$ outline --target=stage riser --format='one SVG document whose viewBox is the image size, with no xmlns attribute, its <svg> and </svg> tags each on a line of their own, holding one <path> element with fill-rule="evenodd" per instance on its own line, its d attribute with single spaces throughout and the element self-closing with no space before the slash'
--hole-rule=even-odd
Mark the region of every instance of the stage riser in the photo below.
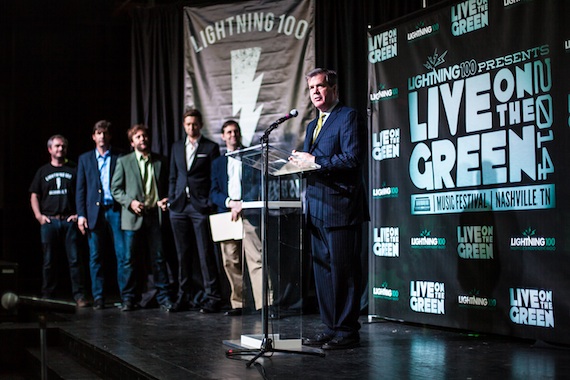
<svg viewBox="0 0 570 380">
<path fill-rule="evenodd" d="M 157 378 L 143 372 L 139 369 L 129 364 L 117 357 L 60 329 L 59 338 L 60 347 L 73 356 L 76 361 L 89 368 L 94 372 L 106 379 L 129 380 L 141 379 L 156 380 Z"/>
<path fill-rule="evenodd" d="M 26 366 L 24 359 L 25 353 L 27 347 L 39 346 L 39 330 L 35 328 L 18 328 L 10 329 L 10 324 L 4 324 L 0 330 L 0 369 L 5 370 L 14 370 L 18 371 L 24 369 Z"/>
<path fill-rule="evenodd" d="M 53 347 L 48 347 L 46 354 L 46 364 L 47 378 L 51 380 L 70 380 L 74 379 L 91 380 L 102 379 L 102 378 L 77 362 L 75 360 L 70 353 L 58 346 Z M 30 374 L 30 377 L 34 377 L 41 378 L 41 351 L 39 347 L 37 348 L 31 348 L 27 350 L 27 360 L 26 372 Z"/>
<path fill-rule="evenodd" d="M 157 378 L 146 373 L 111 354 L 68 333 L 58 328 L 50 327 L 47 331 L 47 349 L 46 354 L 48 379 L 79 379 L 87 380 L 91 379 L 144 380 L 156 380 Z M 0 329 L 0 364 L 1 372 L 10 370 L 21 375 L 27 379 L 41 379 L 41 365 L 40 332 L 39 328 L 29 327 L 31 328 Z"/>
</svg>

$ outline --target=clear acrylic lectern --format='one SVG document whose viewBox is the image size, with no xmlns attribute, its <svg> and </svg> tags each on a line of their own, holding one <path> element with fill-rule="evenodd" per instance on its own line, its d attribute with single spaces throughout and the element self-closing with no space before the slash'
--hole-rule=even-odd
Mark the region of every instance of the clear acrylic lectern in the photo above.
<svg viewBox="0 0 570 380">
<path fill-rule="evenodd" d="M 312 349 L 301 346 L 302 321 L 304 286 L 310 277 L 308 265 L 310 260 L 304 255 L 303 219 L 301 198 L 303 189 L 301 176 L 302 172 L 319 169 L 320 165 L 309 163 L 294 163 L 288 160 L 292 152 L 273 146 L 260 144 L 248 148 L 226 153 L 228 157 L 238 159 L 246 166 L 261 172 L 261 183 L 242 183 L 242 193 L 247 193 L 252 186 L 260 186 L 261 190 L 259 200 L 244 199 L 243 206 L 250 216 L 255 212 L 261 221 L 260 232 L 263 249 L 262 253 L 264 277 L 264 303 L 261 314 L 261 321 L 257 320 L 253 323 L 251 318 L 242 318 L 242 333 L 240 342 L 235 344 L 243 348 L 259 349 L 265 338 L 269 337 L 274 349 L 306 351 Z M 255 310 L 246 281 L 244 281 L 244 309 Z M 243 334 L 246 330 L 251 333 Z"/>
</svg>

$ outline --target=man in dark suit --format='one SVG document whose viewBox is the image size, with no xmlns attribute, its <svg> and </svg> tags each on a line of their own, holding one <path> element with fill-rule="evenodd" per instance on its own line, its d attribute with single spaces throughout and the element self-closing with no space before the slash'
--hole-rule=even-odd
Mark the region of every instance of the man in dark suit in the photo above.
<svg viewBox="0 0 570 380">
<path fill-rule="evenodd" d="M 259 233 L 260 215 L 259 210 L 242 210 L 242 201 L 258 201 L 260 185 L 260 172 L 246 165 L 242 165 L 241 161 L 223 155 L 214 160 L 212 166 L 212 184 L 210 192 L 210 198 L 217 207 L 219 212 L 232 212 L 229 218 L 233 223 L 241 218 L 243 226 L 243 240 L 230 240 L 220 242 L 223 264 L 231 288 L 230 301 L 232 309 L 226 312 L 225 316 L 237 316 L 242 314 L 243 302 L 243 255 L 247 264 L 256 311 L 263 307 L 263 285 L 262 246 Z M 235 151 L 242 148 L 241 143 L 241 131 L 237 121 L 229 120 L 222 125 L 222 139 L 226 144 L 228 152 Z"/>
<path fill-rule="evenodd" d="M 219 312 L 221 298 L 217 265 L 209 224 L 209 214 L 213 211 L 209 196 L 211 181 L 211 162 L 220 155 L 218 144 L 202 136 L 201 131 L 203 125 L 202 114 L 197 110 L 193 109 L 186 112 L 183 116 L 183 124 L 187 137 L 182 140 L 175 142 L 172 147 L 171 156 L 169 186 L 169 202 L 171 224 L 177 252 L 179 267 L 179 289 L 173 311 L 187 310 L 190 305 L 192 268 L 192 253 L 197 251 L 199 260 L 205 298 L 200 311 L 204 313 Z"/>
<path fill-rule="evenodd" d="M 312 103 L 319 110 L 319 117 L 310 123 L 307 128 L 303 152 L 294 151 L 290 160 L 300 159 L 320 165 L 320 169 L 309 173 L 307 177 L 306 198 L 306 208 L 307 224 L 310 232 L 316 288 L 322 322 L 326 325 L 324 331 L 309 339 L 304 339 L 304 344 L 320 346 L 324 349 L 344 349 L 358 346 L 360 340 L 358 319 L 360 310 L 361 282 L 362 277 L 360 260 L 363 223 L 369 220 L 369 216 L 362 171 L 366 157 L 367 131 L 365 124 L 354 109 L 344 106 L 339 102 L 336 71 L 318 68 L 308 73 L 306 77 Z"/>
<path fill-rule="evenodd" d="M 110 144 L 111 138 L 111 123 L 105 120 L 100 120 L 93 126 L 92 138 L 95 144 L 95 148 L 79 156 L 77 179 L 76 202 L 78 214 L 78 228 L 83 235 L 87 235 L 89 245 L 90 257 L 89 263 L 92 285 L 92 294 L 94 299 L 93 308 L 97 310 L 105 308 L 104 295 L 104 276 L 103 263 L 105 255 L 104 249 L 112 240 L 117 261 L 117 277 L 121 299 L 134 298 L 134 289 L 126 286 L 131 283 L 131 278 L 133 269 L 130 253 L 125 250 L 124 236 L 120 223 L 120 205 L 114 201 L 111 192 L 111 181 L 119 154 Z"/>
<path fill-rule="evenodd" d="M 112 178 L 111 189 L 113 197 L 122 206 L 121 219 L 121 225 L 125 235 L 125 249 L 130 253 L 134 260 L 142 259 L 134 256 L 134 246 L 146 243 L 149 251 L 155 287 L 157 291 L 156 298 L 162 310 L 169 311 L 173 308 L 168 291 L 169 281 L 162 240 L 161 225 L 162 217 L 161 212 L 166 210 L 168 199 L 166 195 L 168 183 L 168 171 L 165 161 L 161 156 L 150 152 L 150 145 L 147 126 L 136 124 L 128 130 L 128 136 L 134 151 L 118 159 L 115 172 Z M 123 299 L 122 311 L 129 311 L 134 309 L 133 299 Z M 134 284 L 130 283 L 126 286 L 134 288 Z M 130 279 L 134 282 L 134 276 Z"/>
</svg>

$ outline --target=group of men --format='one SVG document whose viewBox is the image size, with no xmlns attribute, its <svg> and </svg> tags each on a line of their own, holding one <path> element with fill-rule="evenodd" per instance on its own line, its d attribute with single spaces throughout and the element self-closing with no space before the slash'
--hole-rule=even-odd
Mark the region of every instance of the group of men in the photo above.
<svg viewBox="0 0 570 380">
<path fill-rule="evenodd" d="M 77 167 L 66 158 L 67 141 L 62 135 L 54 135 L 47 141 L 51 161 L 39 169 L 30 187 L 32 209 L 41 227 L 41 238 L 44 251 L 42 297 L 51 297 L 57 284 L 56 263 L 65 247 L 70 271 L 73 295 L 78 307 L 87 307 L 77 246 L 80 233 L 88 236 L 93 302 L 94 309 L 105 308 L 105 284 L 102 264 L 105 242 L 112 241 L 117 259 L 117 276 L 123 311 L 133 310 L 137 300 L 135 266 L 141 248 L 148 250 L 156 299 L 164 311 L 181 311 L 195 305 L 191 298 L 193 254 L 198 254 L 204 297 L 199 307 L 202 313 L 219 312 L 221 303 L 220 285 L 208 218 L 212 212 L 229 212 L 232 220 L 243 219 L 245 257 L 251 281 L 256 310 L 262 307 L 262 265 L 259 225 L 242 210 L 242 200 L 257 196 L 255 185 L 242 189 L 241 183 L 257 183 L 260 174 L 247 169 L 235 160 L 220 155 L 219 145 L 202 135 L 203 120 L 199 110 L 184 113 L 183 122 L 186 137 L 172 145 L 169 169 L 163 157 L 151 152 L 147 126 L 136 124 L 127 131 L 133 152 L 122 155 L 110 146 L 110 123 L 104 120 L 95 124 L 92 136 L 96 148 L 81 155 Z M 357 112 L 339 102 L 336 72 L 325 69 L 314 69 L 306 77 L 312 102 L 320 115 L 307 126 L 303 151 L 293 151 L 289 160 L 317 163 L 320 169 L 307 173 L 305 203 L 306 225 L 310 232 L 317 297 L 324 330 L 313 337 L 304 339 L 303 344 L 320 346 L 324 349 L 344 349 L 359 345 L 361 280 L 360 255 L 363 225 L 369 218 L 362 172 L 366 154 L 367 129 Z M 240 315 L 243 306 L 242 249 L 240 240 L 221 243 L 224 267 L 230 283 L 232 308 L 226 315 Z M 168 209 L 178 260 L 178 291 L 170 292 L 170 280 L 162 243 L 161 222 Z M 228 121 L 222 126 L 221 137 L 230 152 L 241 148 L 241 134 L 237 121 Z"/>
<path fill-rule="evenodd" d="M 133 152 L 124 155 L 111 146 L 111 124 L 104 119 L 96 123 L 91 134 L 96 148 L 80 155 L 77 166 L 66 158 L 68 140 L 60 135 L 54 135 L 48 141 L 49 162 L 38 170 L 30 187 L 32 209 L 41 227 L 41 237 L 44 255 L 43 270 L 42 298 L 52 298 L 58 282 L 58 263 L 66 253 L 71 277 L 72 293 L 78 307 L 88 307 L 78 249 L 79 233 L 87 236 L 89 251 L 89 265 L 94 309 L 105 309 L 105 250 L 112 245 L 117 259 L 117 279 L 121 300 L 121 311 L 131 311 L 137 306 L 137 279 L 142 278 L 135 273 L 135 263 L 143 259 L 140 252 L 148 252 L 156 301 L 164 311 L 182 311 L 196 305 L 203 313 L 219 312 L 221 303 L 220 285 L 208 218 L 214 207 L 210 200 L 211 168 L 214 161 L 227 162 L 227 157 L 220 157 L 219 145 L 201 135 L 202 117 L 198 110 L 189 110 L 182 118 L 187 137 L 173 145 L 169 168 L 163 157 L 151 152 L 147 126 L 136 124 L 127 133 Z M 168 209 L 178 258 L 178 292 L 172 292 L 170 288 L 170 275 L 166 262 L 161 229 L 163 214 Z M 198 253 L 204 294 L 201 304 L 195 305 L 191 297 L 193 251 Z M 228 143 L 228 150 L 241 148 L 241 137 L 238 123 L 230 120 L 223 129 L 232 129 L 233 140 Z M 241 198 L 233 197 L 225 209 L 230 210 Z M 241 187 L 241 177 L 231 181 Z M 226 172 L 216 177 L 228 178 Z M 241 271 L 241 264 L 231 264 Z M 238 281 L 234 272 L 231 277 Z M 225 205 L 217 206 L 223 211 Z M 231 297 L 241 298 L 240 294 Z"/>
</svg>

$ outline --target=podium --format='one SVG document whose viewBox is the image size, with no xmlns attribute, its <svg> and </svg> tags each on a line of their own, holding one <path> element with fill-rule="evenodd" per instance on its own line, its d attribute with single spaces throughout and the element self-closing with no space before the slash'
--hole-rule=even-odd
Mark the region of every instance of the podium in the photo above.
<svg viewBox="0 0 570 380">
<path fill-rule="evenodd" d="M 259 353 L 252 361 L 267 351 L 277 351 L 292 350 L 296 352 L 313 354 L 323 356 L 322 352 L 301 345 L 302 319 L 290 320 L 302 314 L 303 300 L 303 276 L 310 275 L 307 270 L 303 270 L 303 265 L 306 261 L 303 254 L 303 218 L 301 197 L 303 190 L 301 173 L 321 168 L 318 164 L 306 162 L 294 163 L 288 160 L 291 152 L 269 144 L 260 144 L 248 148 L 226 153 L 226 156 L 240 160 L 244 171 L 246 166 L 261 173 L 260 200 L 243 200 L 243 209 L 250 214 L 257 212 L 261 221 L 260 231 L 262 244 L 263 296 L 264 300 L 261 315 L 261 334 L 257 331 L 250 334 L 242 334 L 239 347 L 247 349 L 259 349 Z M 247 193 L 247 189 L 258 185 L 253 183 L 242 183 L 242 192 Z M 271 318 L 271 332 L 268 326 Z M 242 326 L 242 332 L 248 327 Z"/>
<path fill-rule="evenodd" d="M 232 152 L 226 153 L 226 156 L 240 160 L 245 164 L 258 170 L 264 173 L 264 162 L 267 161 L 268 170 L 268 174 L 274 176 L 281 176 L 289 174 L 299 174 L 303 172 L 319 169 L 321 165 L 304 161 L 299 161 L 299 164 L 295 164 L 289 160 L 291 152 L 270 144 L 260 144 Z M 267 157 L 265 157 L 264 151 L 267 151 Z"/>
</svg>

